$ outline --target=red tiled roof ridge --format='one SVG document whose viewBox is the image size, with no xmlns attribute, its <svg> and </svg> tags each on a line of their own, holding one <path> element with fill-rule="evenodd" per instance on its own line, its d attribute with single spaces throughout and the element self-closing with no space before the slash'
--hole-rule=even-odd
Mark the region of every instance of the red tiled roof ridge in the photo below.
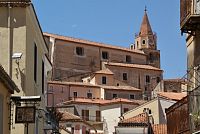
<svg viewBox="0 0 200 134">
<path fill-rule="evenodd" d="M 109 69 L 108 68 L 94 72 L 96 74 L 112 74 L 110 75 L 115 74 Z"/>
<path fill-rule="evenodd" d="M 110 86 L 100 85 L 100 87 L 106 90 L 120 90 L 129 91 L 133 91 L 142 92 L 142 89 L 139 89 L 135 87 L 129 86 Z"/>
<path fill-rule="evenodd" d="M 132 103 L 138 105 L 139 105 L 139 102 L 137 100 L 133 101 L 135 100 L 130 100 L 122 98 L 112 99 L 112 100 L 96 99 L 80 98 L 74 98 L 71 100 L 63 102 L 60 104 L 59 104 L 60 106 L 63 105 L 71 103 L 76 103 L 81 104 L 79 103 L 84 103 L 88 104 L 86 103 L 93 104 L 104 105 L 116 103 Z"/>
<path fill-rule="evenodd" d="M 143 64 L 137 64 L 123 63 L 108 62 L 105 62 L 103 63 L 108 65 L 115 66 L 119 66 L 126 67 L 137 68 L 151 70 L 164 71 L 159 68 L 154 67 L 149 65 Z"/>
<path fill-rule="evenodd" d="M 64 121 L 69 120 L 81 120 L 81 118 L 80 117 L 73 114 L 69 112 L 65 112 L 67 111 L 63 112 L 59 112 L 63 114 L 61 120 L 63 121 L 66 120 Z"/>
<path fill-rule="evenodd" d="M 142 112 L 144 113 L 141 113 L 135 116 L 125 119 L 121 120 L 120 123 L 148 123 L 148 114 L 146 112 Z"/>
<path fill-rule="evenodd" d="M 122 90 L 137 91 L 142 91 L 142 90 L 135 87 L 129 86 L 113 86 L 115 85 L 111 86 L 99 85 L 96 84 L 96 85 L 88 83 L 82 82 L 74 82 L 60 81 L 48 81 L 48 84 L 55 84 L 66 85 L 70 85 L 85 86 L 93 87 L 102 88 L 109 89 L 118 90 Z"/>
<path fill-rule="evenodd" d="M 163 97 L 169 99 L 177 101 L 180 100 L 186 96 L 187 96 L 187 93 L 181 92 L 182 93 L 168 92 L 159 92 L 157 93 L 159 97 Z"/>
<path fill-rule="evenodd" d="M 50 33 L 44 32 L 43 35 L 46 36 L 50 36 L 58 39 L 71 41 L 74 42 L 78 42 L 90 45 L 94 45 L 104 47 L 118 49 L 131 52 L 145 55 L 145 53 L 143 51 L 139 50 L 132 50 L 128 48 L 117 46 L 103 43 L 97 42 L 92 41 L 78 38 L 66 36 L 61 35 L 57 34 Z"/>
</svg>

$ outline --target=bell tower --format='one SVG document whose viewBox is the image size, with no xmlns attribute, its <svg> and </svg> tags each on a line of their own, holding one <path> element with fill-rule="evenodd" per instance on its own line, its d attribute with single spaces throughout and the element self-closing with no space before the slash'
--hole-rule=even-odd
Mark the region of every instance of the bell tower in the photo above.
<svg viewBox="0 0 200 134">
<path fill-rule="evenodd" d="M 153 32 L 148 18 L 147 11 L 146 7 L 145 6 L 144 14 L 142 22 L 139 33 L 135 35 L 135 40 L 134 49 L 139 50 L 145 51 L 144 52 L 146 55 L 147 53 L 147 64 L 151 65 L 155 67 L 160 68 L 160 52 L 161 51 L 157 50 L 157 37 L 155 33 Z"/>
</svg>

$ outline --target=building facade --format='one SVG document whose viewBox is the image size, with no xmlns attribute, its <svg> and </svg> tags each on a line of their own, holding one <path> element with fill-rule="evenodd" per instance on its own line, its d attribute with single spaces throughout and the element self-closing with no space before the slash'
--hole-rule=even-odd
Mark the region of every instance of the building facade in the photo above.
<svg viewBox="0 0 200 134">
<path fill-rule="evenodd" d="M 93 126 L 97 131 L 97 133 L 102 134 L 111 134 L 115 132 L 115 125 L 116 127 L 120 119 L 119 118 L 122 114 L 126 112 L 130 109 L 132 109 L 140 105 L 141 102 L 139 101 L 134 101 L 136 100 L 131 101 L 127 99 L 114 99 L 110 100 L 96 99 L 88 99 L 78 98 L 74 98 L 74 99 L 67 101 L 64 102 L 57 105 L 58 109 L 62 112 L 70 112 L 78 116 L 85 121 Z M 95 133 L 94 130 L 91 130 L 90 133 Z"/>
<path fill-rule="evenodd" d="M 163 78 L 162 74 L 163 72 L 160 68 L 160 52 L 157 48 L 157 38 L 155 33 L 153 33 L 149 22 L 146 10 L 145 11 L 143 19 L 141 26 L 140 32 L 135 38 L 135 45 L 128 48 L 120 47 L 86 40 L 52 34 L 48 33 L 44 33 L 45 39 L 48 45 L 50 50 L 49 56 L 53 66 L 52 80 L 55 81 L 81 82 L 86 80 L 90 83 L 95 80 L 97 84 L 101 85 L 104 84 L 110 86 L 129 86 L 137 88 L 142 90 L 142 95 L 143 99 L 151 99 L 151 92 Z M 103 71 L 109 69 L 113 74 L 104 73 L 100 73 L 97 71 Z M 94 74 L 96 74 L 96 79 L 92 79 Z M 90 79 L 84 79 L 89 77 Z"/>
<path fill-rule="evenodd" d="M 14 0 L 10 2 L 4 0 L 0 0 L 0 19 L 2 20 L 0 23 L 0 38 L 1 42 L 0 49 L 0 62 L 5 70 L 20 89 L 20 92 L 13 95 L 18 96 L 41 96 L 42 100 L 39 107 L 45 108 L 45 94 L 47 86 L 46 85 L 47 77 L 47 72 L 51 67 L 51 65 L 47 58 L 46 54 L 48 54 L 48 48 L 43 37 L 42 31 L 35 12 L 34 7 L 30 0 Z M 28 125 L 29 133 L 42 133 L 43 129 L 44 119 L 42 122 L 36 121 L 36 123 Z M 26 133 L 25 124 L 15 124 L 15 119 L 11 126 L 11 133 L 16 134 L 20 133 L 21 134 Z M 37 123 L 38 129 L 36 126 Z"/>
</svg>

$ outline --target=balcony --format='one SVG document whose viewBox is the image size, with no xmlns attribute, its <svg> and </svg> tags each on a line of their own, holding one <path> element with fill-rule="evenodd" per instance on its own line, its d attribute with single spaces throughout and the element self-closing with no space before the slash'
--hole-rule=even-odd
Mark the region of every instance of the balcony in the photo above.
<svg viewBox="0 0 200 134">
<path fill-rule="evenodd" d="M 0 7 L 26 7 L 30 5 L 31 4 L 31 0 L 1 0 L 0 3 Z"/>
<path fill-rule="evenodd" d="M 82 119 L 86 121 L 95 122 L 103 122 L 104 121 L 103 117 L 95 116 L 81 116 Z"/>
<path fill-rule="evenodd" d="M 198 2 L 195 0 L 180 0 L 180 24 L 181 32 L 184 33 L 188 33 L 193 35 L 195 34 L 195 30 L 199 28 L 200 26 L 200 2 Z"/>
</svg>

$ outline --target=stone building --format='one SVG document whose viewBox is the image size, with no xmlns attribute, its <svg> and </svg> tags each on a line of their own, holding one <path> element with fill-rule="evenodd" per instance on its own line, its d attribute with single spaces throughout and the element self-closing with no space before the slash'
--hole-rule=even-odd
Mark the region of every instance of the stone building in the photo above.
<svg viewBox="0 0 200 134">
<path fill-rule="evenodd" d="M 59 81 L 78 82 L 87 81 L 90 83 L 95 80 L 97 85 L 116 86 L 129 86 L 137 88 L 142 90 L 142 95 L 144 99 L 151 99 L 151 92 L 163 78 L 162 74 L 163 72 L 160 68 L 160 52 L 157 48 L 157 40 L 156 34 L 152 32 L 151 26 L 149 22 L 146 9 L 144 15 L 139 34 L 135 38 L 135 46 L 131 45 L 130 48 L 125 48 L 91 41 L 80 39 L 48 33 L 44 33 L 45 39 L 50 49 L 49 57 L 53 65 L 52 81 Z M 97 71 L 103 71 L 107 69 L 108 69 L 114 74 L 104 73 L 100 73 Z M 95 79 L 91 78 L 95 75 L 96 75 Z"/>
<path fill-rule="evenodd" d="M 30 0 L 0 0 L 0 39 L 1 43 L 0 48 L 0 63 L 11 78 L 16 84 L 19 87 L 20 91 L 19 93 L 14 92 L 14 96 L 41 96 L 42 100 L 40 104 L 40 108 L 45 108 L 45 94 L 47 86 L 46 87 L 47 77 L 47 72 L 51 67 L 51 65 L 47 58 L 46 54 L 48 54 L 48 48 L 43 37 L 42 31 L 33 5 Z M 42 118 L 40 122 L 36 116 L 36 120 L 35 124 L 28 124 L 29 133 L 43 133 L 43 128 L 45 120 Z M 25 124 L 15 124 L 15 119 L 11 124 L 11 134 L 22 134 L 27 133 Z M 15 110 L 12 114 L 14 120 L 15 118 Z"/>
</svg>

